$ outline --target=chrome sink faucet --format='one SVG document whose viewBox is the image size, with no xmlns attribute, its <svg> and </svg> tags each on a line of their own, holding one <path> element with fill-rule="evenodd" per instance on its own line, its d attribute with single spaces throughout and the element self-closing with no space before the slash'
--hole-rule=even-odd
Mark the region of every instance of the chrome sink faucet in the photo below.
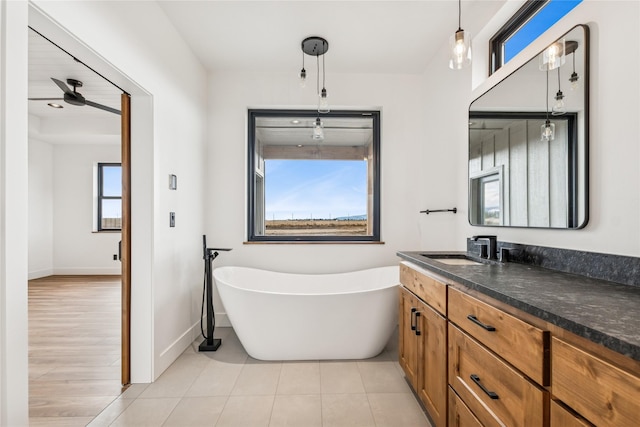
<svg viewBox="0 0 640 427">
<path fill-rule="evenodd" d="M 497 236 L 493 235 L 477 235 L 471 237 L 471 240 L 475 242 L 476 245 L 480 246 L 480 257 L 492 260 L 497 260 Z"/>
</svg>

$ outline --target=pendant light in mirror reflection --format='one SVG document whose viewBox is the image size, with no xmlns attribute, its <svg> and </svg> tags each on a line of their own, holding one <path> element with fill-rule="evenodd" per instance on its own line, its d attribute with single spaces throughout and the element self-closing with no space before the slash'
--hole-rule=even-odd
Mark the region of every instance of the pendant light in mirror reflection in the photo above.
<svg viewBox="0 0 640 427">
<path fill-rule="evenodd" d="M 316 141 L 320 142 L 324 140 L 324 135 L 323 124 L 321 121 L 319 115 L 316 119 L 313 130 L 312 139 Z"/>
<path fill-rule="evenodd" d="M 575 51 L 577 47 L 577 41 L 574 50 L 573 48 L 572 56 L 573 70 L 569 80 L 571 84 L 571 90 L 573 91 L 577 89 L 579 85 L 578 81 L 579 77 L 577 73 L 576 74 L 575 59 Z"/>
<path fill-rule="evenodd" d="M 472 56 L 471 45 L 471 37 L 469 33 L 464 31 L 461 27 L 461 0 L 458 0 L 458 29 L 450 38 L 450 53 L 449 68 L 456 70 L 468 67 L 471 63 Z"/>
<path fill-rule="evenodd" d="M 326 113 L 330 112 L 327 92 L 326 87 L 325 58 L 325 54 L 328 50 L 328 43 L 323 37 L 313 36 L 304 39 L 301 44 L 301 48 L 303 53 L 303 65 L 299 74 L 300 84 L 303 88 L 306 84 L 306 80 L 307 74 L 304 65 L 304 55 L 316 56 L 316 66 L 317 70 L 316 81 L 316 92 L 318 99 L 318 108 L 317 106 L 318 113 Z M 322 57 L 322 89 L 320 89 L 320 57 Z"/>
<path fill-rule="evenodd" d="M 561 115 L 566 113 L 565 104 L 563 100 L 564 99 L 564 95 L 561 89 L 561 85 L 560 68 L 557 69 L 558 81 L 558 90 L 555 96 L 555 101 L 554 105 L 552 109 L 552 115 L 556 116 Z"/>
<path fill-rule="evenodd" d="M 550 71 L 560 67 L 565 64 L 566 59 L 565 50 L 565 38 L 558 40 L 549 46 L 540 54 L 539 61 L 539 67 L 541 71 Z"/>
</svg>

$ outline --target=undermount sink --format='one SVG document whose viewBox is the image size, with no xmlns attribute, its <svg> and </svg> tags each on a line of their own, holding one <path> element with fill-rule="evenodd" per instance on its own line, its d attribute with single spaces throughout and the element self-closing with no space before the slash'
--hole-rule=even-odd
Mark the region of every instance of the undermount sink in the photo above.
<svg viewBox="0 0 640 427">
<path fill-rule="evenodd" d="M 485 265 L 482 263 L 474 260 L 464 255 L 460 254 L 420 254 L 423 256 L 441 263 L 449 265 Z"/>
</svg>

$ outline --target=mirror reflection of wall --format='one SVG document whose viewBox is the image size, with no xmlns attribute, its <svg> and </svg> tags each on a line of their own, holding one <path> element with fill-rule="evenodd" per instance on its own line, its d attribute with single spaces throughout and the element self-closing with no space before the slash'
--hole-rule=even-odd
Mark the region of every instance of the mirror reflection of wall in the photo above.
<svg viewBox="0 0 640 427">
<path fill-rule="evenodd" d="M 587 146 L 588 98 L 588 30 L 587 26 L 577 26 L 563 36 L 565 55 L 564 65 L 550 70 L 541 70 L 539 54 L 471 103 L 469 111 L 469 220 L 472 225 L 522 227 L 561 228 L 583 228 L 588 220 Z M 543 136 L 547 118 L 555 130 L 553 138 Z"/>
</svg>

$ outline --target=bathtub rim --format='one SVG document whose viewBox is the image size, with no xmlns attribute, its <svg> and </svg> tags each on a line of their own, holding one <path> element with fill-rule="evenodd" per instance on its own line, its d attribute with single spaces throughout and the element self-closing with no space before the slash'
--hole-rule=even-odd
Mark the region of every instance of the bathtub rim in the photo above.
<svg viewBox="0 0 640 427">
<path fill-rule="evenodd" d="M 212 272 L 216 285 L 220 282 L 225 285 L 240 291 L 272 295 L 289 296 L 303 297 L 307 296 L 312 297 L 359 294 L 384 291 L 391 288 L 395 288 L 400 285 L 399 274 L 393 282 L 387 283 L 371 288 L 338 292 L 287 292 L 268 290 L 253 289 L 234 285 L 225 280 L 220 279 L 216 274 L 216 270 L 231 269 L 241 269 L 278 275 L 293 276 L 321 276 L 329 278 L 342 275 L 362 273 L 374 270 L 390 269 L 393 268 L 399 270 L 399 266 L 395 265 L 367 268 L 366 269 L 335 273 L 297 273 L 283 272 L 251 267 L 235 266 L 232 265 L 228 266 L 223 266 L 215 268 Z"/>
</svg>

